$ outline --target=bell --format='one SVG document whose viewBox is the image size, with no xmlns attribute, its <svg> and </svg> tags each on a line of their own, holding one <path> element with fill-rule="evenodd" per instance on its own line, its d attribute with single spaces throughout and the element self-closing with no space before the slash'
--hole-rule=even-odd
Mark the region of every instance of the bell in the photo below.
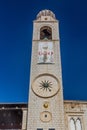
<svg viewBox="0 0 87 130">
<path fill-rule="evenodd" d="M 44 108 L 48 108 L 48 104 L 46 103 L 42 106 L 44 106 Z"/>
</svg>

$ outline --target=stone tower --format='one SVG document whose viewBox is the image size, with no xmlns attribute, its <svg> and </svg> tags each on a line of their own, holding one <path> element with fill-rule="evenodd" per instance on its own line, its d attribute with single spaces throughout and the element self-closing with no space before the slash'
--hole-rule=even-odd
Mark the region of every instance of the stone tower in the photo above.
<svg viewBox="0 0 87 130">
<path fill-rule="evenodd" d="M 33 33 L 32 48 L 31 67 L 30 79 L 29 94 L 28 116 L 27 126 L 27 130 L 64 130 L 64 114 L 63 97 L 62 78 L 61 68 L 60 49 L 59 29 L 59 23 L 57 19 L 56 21 L 55 15 L 52 11 L 48 10 L 43 10 L 39 12 L 35 21 L 34 20 L 33 29 Z"/>
</svg>

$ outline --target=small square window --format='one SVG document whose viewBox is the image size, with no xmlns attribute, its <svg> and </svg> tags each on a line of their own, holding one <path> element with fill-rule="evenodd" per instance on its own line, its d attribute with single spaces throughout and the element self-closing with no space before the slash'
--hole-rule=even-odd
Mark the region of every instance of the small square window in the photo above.
<svg viewBox="0 0 87 130">
<path fill-rule="evenodd" d="M 44 130 L 41 128 L 37 128 L 37 130 Z"/>
<path fill-rule="evenodd" d="M 50 128 L 49 130 L 56 130 L 54 128 Z"/>
</svg>

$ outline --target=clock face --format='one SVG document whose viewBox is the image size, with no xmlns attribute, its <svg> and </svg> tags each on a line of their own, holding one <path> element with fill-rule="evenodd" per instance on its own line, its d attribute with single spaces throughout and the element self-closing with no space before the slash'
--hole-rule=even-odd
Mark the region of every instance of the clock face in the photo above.
<svg viewBox="0 0 87 130">
<path fill-rule="evenodd" d="M 59 81 L 57 80 L 58 79 L 53 76 L 49 75 L 42 75 L 38 77 L 34 80 L 34 81 L 32 85 L 33 92 L 37 95 L 41 97 L 44 97 L 45 98 L 53 96 L 58 92 L 59 88 Z"/>
</svg>

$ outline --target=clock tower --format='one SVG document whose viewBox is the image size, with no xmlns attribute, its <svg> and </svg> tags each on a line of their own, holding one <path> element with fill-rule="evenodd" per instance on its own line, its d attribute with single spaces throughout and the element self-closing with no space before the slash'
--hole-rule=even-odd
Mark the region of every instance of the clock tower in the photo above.
<svg viewBox="0 0 87 130">
<path fill-rule="evenodd" d="M 43 10 L 39 12 L 36 19 L 33 24 L 33 34 L 32 47 L 31 66 L 30 79 L 29 94 L 28 113 L 27 130 L 64 130 L 64 115 L 63 96 L 62 77 L 61 67 L 60 50 L 59 28 L 59 23 L 55 16 L 55 15 L 52 11 L 48 10 Z"/>
</svg>

